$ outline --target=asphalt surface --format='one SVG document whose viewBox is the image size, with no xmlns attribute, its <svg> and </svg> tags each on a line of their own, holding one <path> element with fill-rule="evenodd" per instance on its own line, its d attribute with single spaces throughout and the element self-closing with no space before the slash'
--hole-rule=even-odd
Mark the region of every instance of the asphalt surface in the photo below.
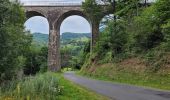
<svg viewBox="0 0 170 100">
<path fill-rule="evenodd" d="M 77 75 L 73 72 L 66 72 L 64 75 L 65 78 L 75 83 L 84 87 L 88 88 L 88 89 L 105 96 L 110 98 L 112 100 L 170 100 L 170 91 L 156 90 L 158 89 L 147 88 L 135 86 L 130 85 L 122 84 L 117 83 L 109 82 L 98 80 L 91 79 Z"/>
</svg>

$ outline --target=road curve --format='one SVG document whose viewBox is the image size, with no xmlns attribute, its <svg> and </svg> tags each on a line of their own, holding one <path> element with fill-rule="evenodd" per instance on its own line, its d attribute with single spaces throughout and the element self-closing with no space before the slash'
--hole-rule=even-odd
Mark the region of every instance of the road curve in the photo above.
<svg viewBox="0 0 170 100">
<path fill-rule="evenodd" d="M 165 91 L 153 89 L 149 89 L 141 87 L 129 85 L 122 84 L 109 82 L 97 80 L 91 79 L 84 77 L 76 75 L 74 72 L 66 72 L 65 74 L 64 72 L 64 77 L 69 80 L 73 82 L 89 89 L 95 92 L 103 95 L 108 97 L 113 100 L 170 100 L 170 91 Z"/>
</svg>

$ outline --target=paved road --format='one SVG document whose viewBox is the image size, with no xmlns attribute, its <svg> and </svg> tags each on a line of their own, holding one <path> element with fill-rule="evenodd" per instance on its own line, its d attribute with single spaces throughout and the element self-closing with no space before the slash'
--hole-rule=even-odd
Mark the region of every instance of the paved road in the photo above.
<svg viewBox="0 0 170 100">
<path fill-rule="evenodd" d="M 89 89 L 105 96 L 109 97 L 110 99 L 117 100 L 170 100 L 170 91 L 164 91 L 153 89 L 149 89 L 141 87 L 134 86 L 122 84 L 114 83 L 110 82 L 102 81 L 91 79 L 76 75 L 75 74 L 74 72 L 66 72 L 64 75 L 64 77 L 73 82 Z"/>
</svg>

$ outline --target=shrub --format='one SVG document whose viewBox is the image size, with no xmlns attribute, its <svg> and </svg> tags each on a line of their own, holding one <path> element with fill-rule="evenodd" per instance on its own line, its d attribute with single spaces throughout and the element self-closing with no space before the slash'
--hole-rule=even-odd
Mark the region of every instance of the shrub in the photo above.
<svg viewBox="0 0 170 100">
<path fill-rule="evenodd" d="M 8 92 L 8 96 L 7 96 L 3 98 L 9 97 L 13 99 L 12 100 L 42 100 L 56 100 L 58 96 L 59 95 L 63 92 L 62 91 L 60 87 L 59 88 L 58 79 L 53 73 L 51 73 L 47 72 L 49 73 L 40 74 L 36 76 L 32 77 L 28 77 L 23 80 L 19 81 L 17 85 L 15 83 L 15 88 L 11 88 Z"/>
<path fill-rule="evenodd" d="M 1 83 L 8 80 L 16 79 L 17 77 L 17 72 L 21 70 L 23 66 L 25 61 L 25 57 L 22 56 L 25 54 L 26 50 L 31 44 L 31 42 L 32 38 L 30 34 L 24 31 L 24 22 L 25 18 L 24 11 L 21 7 L 19 3 L 15 1 L 18 1 L 19 0 L 1 0 L 0 7 L 1 11 L 0 9 L 0 83 Z"/>
</svg>

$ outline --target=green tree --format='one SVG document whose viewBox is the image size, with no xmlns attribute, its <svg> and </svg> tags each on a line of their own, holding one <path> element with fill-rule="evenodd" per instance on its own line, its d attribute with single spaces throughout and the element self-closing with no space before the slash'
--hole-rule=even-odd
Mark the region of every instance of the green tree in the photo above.
<svg viewBox="0 0 170 100">
<path fill-rule="evenodd" d="M 26 58 L 26 60 L 24 68 L 24 74 L 29 75 L 33 75 L 39 72 L 46 72 L 47 70 L 47 62 L 48 52 L 48 48 L 46 47 L 42 47 L 41 49 L 37 49 L 37 46 L 36 48 L 33 44 L 28 51 L 27 51 L 25 56 Z"/>
<path fill-rule="evenodd" d="M 98 25 L 98 23 L 101 19 L 103 17 L 102 12 L 102 7 L 95 1 L 97 0 L 85 0 L 85 3 L 84 1 L 82 7 L 84 11 L 88 16 L 92 22 L 93 23 L 97 23 Z"/>
<path fill-rule="evenodd" d="M 107 57 L 108 57 L 108 53 L 109 55 L 111 54 L 110 58 L 108 59 L 112 59 L 112 57 L 115 58 L 113 57 L 121 53 L 125 52 L 126 48 L 127 38 L 128 40 L 128 35 L 126 31 L 126 26 L 125 28 L 126 23 L 122 20 L 117 20 L 116 22 L 114 21 L 110 21 L 107 26 L 107 27 L 103 33 L 102 32 L 97 43 L 97 45 L 94 52 L 97 53 L 97 57 L 96 58 L 100 60 L 101 59 L 102 61 L 102 58 Z M 113 27 L 114 26 L 116 27 Z"/>
<path fill-rule="evenodd" d="M 0 81 L 13 79 L 12 78 L 17 76 L 17 72 L 22 69 L 23 65 L 25 61 L 24 55 L 26 50 L 28 49 L 32 39 L 30 34 L 29 33 L 24 31 L 24 24 L 25 18 L 24 11 L 21 7 L 19 3 L 14 1 L 12 2 L 11 2 L 8 0 L 0 0 Z"/>
<path fill-rule="evenodd" d="M 170 1 L 168 0 L 160 0 L 151 6 L 145 9 L 144 10 L 141 15 L 135 18 L 133 26 L 134 25 L 135 27 L 133 28 L 137 29 L 132 32 L 134 37 L 134 43 L 133 45 L 141 50 L 145 50 L 144 51 L 148 50 L 157 46 L 166 39 L 169 33 L 167 33 L 168 26 L 167 28 L 169 17 L 170 19 Z"/>
</svg>

